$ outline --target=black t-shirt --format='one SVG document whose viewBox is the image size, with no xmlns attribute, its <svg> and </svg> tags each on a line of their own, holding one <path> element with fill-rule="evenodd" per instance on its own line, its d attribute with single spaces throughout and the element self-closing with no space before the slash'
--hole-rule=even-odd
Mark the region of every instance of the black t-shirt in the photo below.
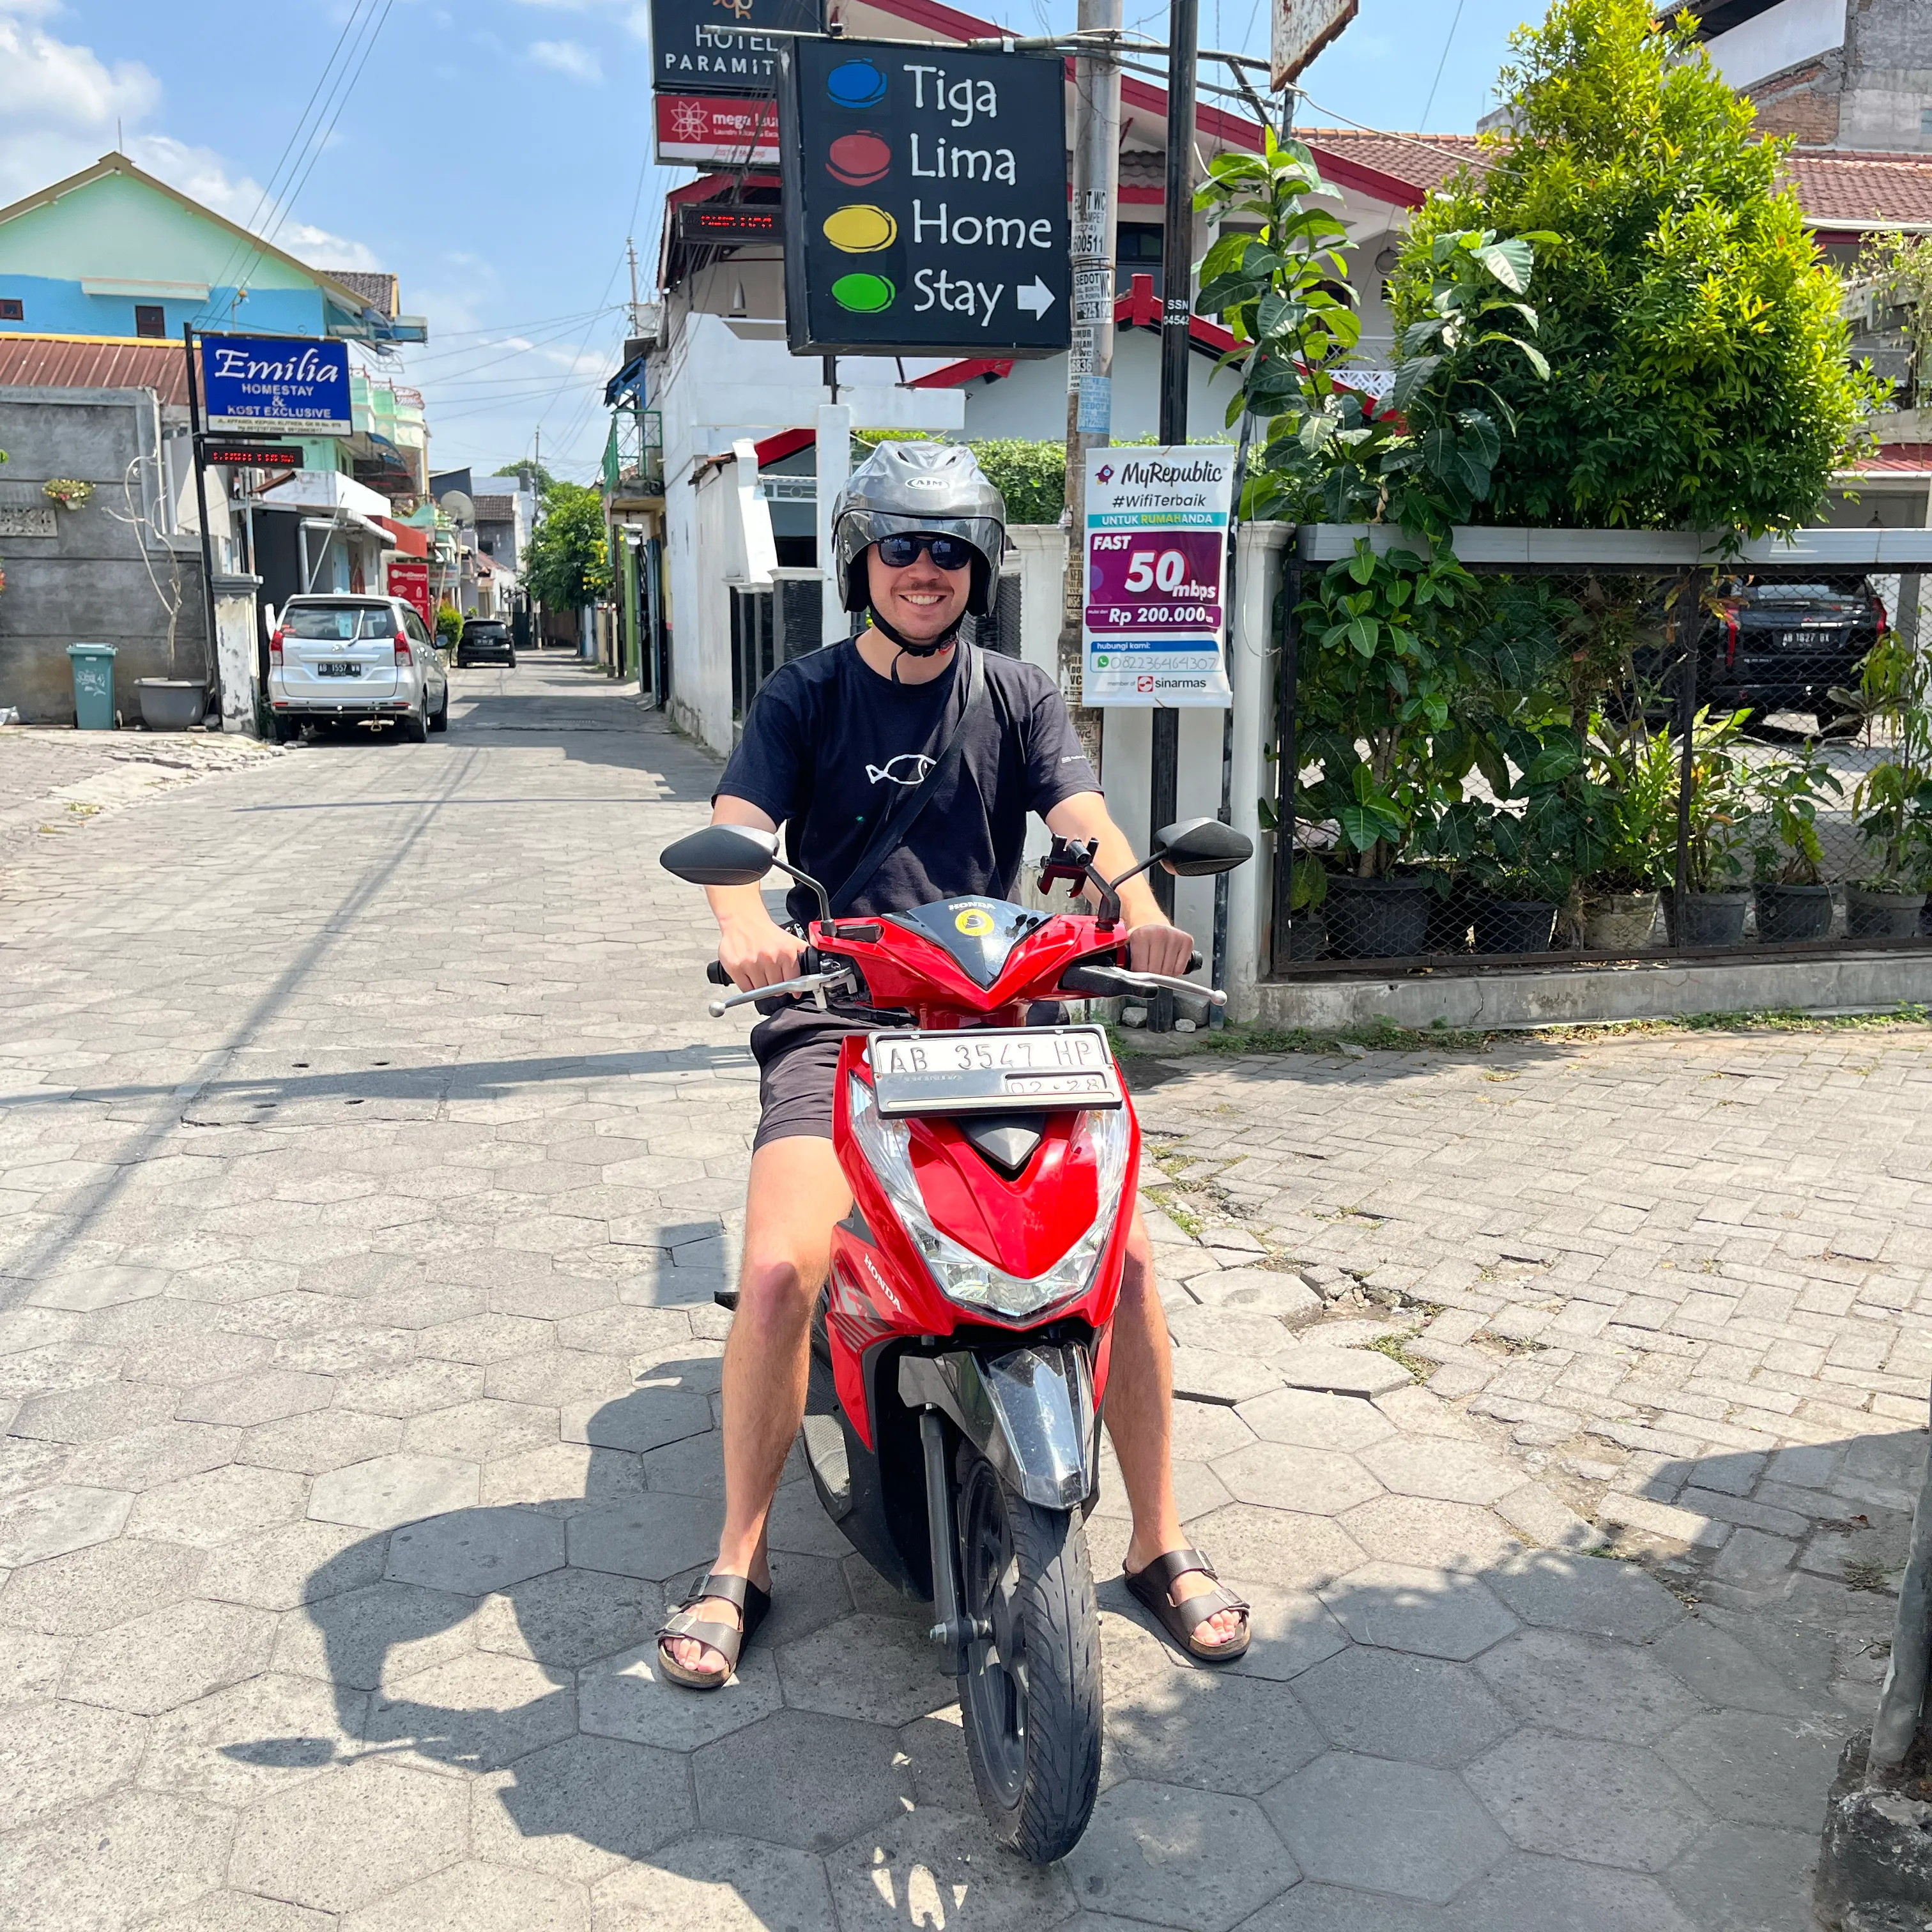
<svg viewBox="0 0 1932 1932">
<path fill-rule="evenodd" d="M 880 813 L 920 782 L 951 734 L 966 691 L 958 659 L 938 678 L 922 684 L 898 683 L 872 670 L 849 639 L 781 666 L 760 690 L 717 790 L 754 804 L 787 828 L 788 856 L 834 894 L 859 862 Z M 846 913 L 873 916 L 965 895 L 1010 898 L 1021 862 L 1027 812 L 1045 814 L 1069 796 L 1100 789 L 1056 687 L 1044 671 L 1018 660 L 982 652 L 987 700 L 968 724 L 953 780 L 931 799 L 901 844 L 890 851 Z M 792 916 L 803 922 L 818 916 L 814 896 L 795 885 L 787 899 Z"/>
</svg>

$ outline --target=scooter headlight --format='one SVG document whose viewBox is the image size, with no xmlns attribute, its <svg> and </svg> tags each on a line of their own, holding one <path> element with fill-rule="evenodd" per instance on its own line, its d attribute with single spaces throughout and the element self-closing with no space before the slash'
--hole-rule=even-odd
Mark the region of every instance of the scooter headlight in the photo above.
<svg viewBox="0 0 1932 1932">
<path fill-rule="evenodd" d="M 1018 1277 L 999 1269 L 937 1228 L 931 1219 L 914 1175 L 907 1123 L 880 1114 L 871 1086 L 855 1076 L 850 1078 L 850 1112 L 853 1132 L 942 1293 L 954 1302 L 1010 1318 L 1026 1318 L 1084 1292 L 1112 1232 L 1132 1138 L 1126 1107 L 1087 1112 L 1079 1131 L 1090 1140 L 1096 1166 L 1096 1194 L 1101 1208 L 1093 1223 L 1058 1262 L 1035 1278 Z"/>
</svg>

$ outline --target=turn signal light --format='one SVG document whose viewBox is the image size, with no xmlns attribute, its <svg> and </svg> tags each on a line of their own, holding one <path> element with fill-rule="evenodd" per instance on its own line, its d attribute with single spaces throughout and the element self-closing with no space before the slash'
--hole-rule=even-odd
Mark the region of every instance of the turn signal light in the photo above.
<svg viewBox="0 0 1932 1932">
<path fill-rule="evenodd" d="M 406 632 L 399 630 L 394 637 L 394 660 L 398 666 L 409 665 L 412 661 L 410 643 Z"/>
<path fill-rule="evenodd" d="M 269 654 L 272 663 L 279 664 L 283 661 L 284 630 L 279 627 L 272 633 L 269 643 Z"/>
</svg>

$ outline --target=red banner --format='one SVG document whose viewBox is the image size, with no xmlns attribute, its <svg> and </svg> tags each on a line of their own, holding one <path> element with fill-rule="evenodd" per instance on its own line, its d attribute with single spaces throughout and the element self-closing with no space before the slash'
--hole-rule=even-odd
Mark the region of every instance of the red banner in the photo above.
<svg viewBox="0 0 1932 1932">
<path fill-rule="evenodd" d="M 659 93 L 653 98 L 658 162 L 772 166 L 778 162 L 776 100 Z"/>
<path fill-rule="evenodd" d="M 388 594 L 408 602 L 434 632 L 434 614 L 430 592 L 428 566 L 427 561 L 396 556 L 388 562 Z"/>
</svg>

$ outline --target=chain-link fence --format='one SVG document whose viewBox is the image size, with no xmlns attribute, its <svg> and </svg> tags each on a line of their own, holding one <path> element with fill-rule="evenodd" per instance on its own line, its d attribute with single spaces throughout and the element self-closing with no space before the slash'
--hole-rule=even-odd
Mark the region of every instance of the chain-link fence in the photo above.
<svg viewBox="0 0 1932 1932">
<path fill-rule="evenodd" d="M 1417 625 L 1418 650 L 1386 668 L 1336 621 L 1346 610 L 1319 594 L 1326 560 L 1292 563 L 1283 587 L 1272 972 L 1277 978 L 1382 970 L 1609 962 L 1670 953 L 1710 957 L 1810 947 L 1932 945 L 1932 668 L 1922 578 L 1798 562 L 1732 566 L 1658 562 L 1583 568 L 1480 565 L 1453 619 Z M 1299 773 L 1292 822 L 1280 772 Z"/>
</svg>

